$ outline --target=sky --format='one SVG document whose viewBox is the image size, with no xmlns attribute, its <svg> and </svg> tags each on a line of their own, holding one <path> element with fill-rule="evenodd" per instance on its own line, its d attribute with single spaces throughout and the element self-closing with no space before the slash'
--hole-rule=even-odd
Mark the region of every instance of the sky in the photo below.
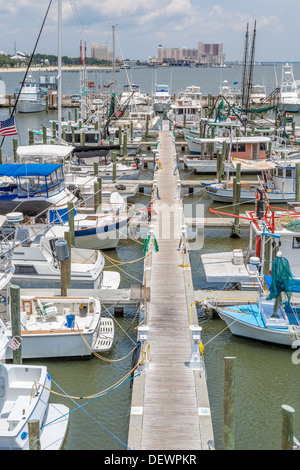
<svg viewBox="0 0 300 470">
<path fill-rule="evenodd" d="M 300 61 L 300 0 L 290 0 L 286 2 L 276 0 L 213 0 L 209 2 L 202 0 L 62 0 L 63 10 L 63 37 L 62 54 L 71 57 L 79 57 L 80 39 L 87 44 L 87 56 L 90 56 L 90 48 L 93 43 L 112 46 L 112 24 L 116 25 L 116 55 L 124 58 L 145 60 L 150 56 L 156 56 L 159 43 L 164 47 L 180 47 L 197 48 L 198 42 L 209 43 L 223 43 L 223 50 L 227 61 L 242 61 L 246 27 L 248 22 L 251 35 L 256 19 L 257 25 L 255 61 Z M 15 50 L 31 54 L 44 19 L 50 0 L 0 0 L 0 50 L 13 55 Z M 36 52 L 57 55 L 57 12 L 58 0 L 52 0 L 50 10 Z"/>
</svg>

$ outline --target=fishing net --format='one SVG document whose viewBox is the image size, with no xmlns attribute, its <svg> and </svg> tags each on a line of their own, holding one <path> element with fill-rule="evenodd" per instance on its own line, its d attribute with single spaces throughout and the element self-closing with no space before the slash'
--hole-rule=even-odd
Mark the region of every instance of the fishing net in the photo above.
<svg viewBox="0 0 300 470">
<path fill-rule="evenodd" d="M 286 296 L 289 303 L 293 292 L 300 292 L 300 281 L 295 279 L 291 271 L 289 263 L 287 259 L 283 257 L 277 257 L 273 263 L 271 277 L 266 275 L 266 279 L 270 292 L 266 300 L 278 299 L 280 301 L 283 292 Z"/>
<path fill-rule="evenodd" d="M 289 223 L 285 224 L 285 228 L 288 230 L 295 232 L 300 232 L 300 220 L 299 218 L 295 218 L 288 222 Z"/>
</svg>

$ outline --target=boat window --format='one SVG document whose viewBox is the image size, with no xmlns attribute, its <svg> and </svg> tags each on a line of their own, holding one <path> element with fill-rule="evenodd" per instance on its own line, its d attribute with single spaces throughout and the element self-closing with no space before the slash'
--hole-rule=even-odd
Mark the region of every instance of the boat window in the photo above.
<svg viewBox="0 0 300 470">
<path fill-rule="evenodd" d="M 264 143 L 260 143 L 260 151 L 265 151 L 266 149 L 266 144 Z"/>
<path fill-rule="evenodd" d="M 21 176 L 19 177 L 18 178 L 18 194 L 21 196 L 31 196 L 37 193 L 38 192 L 46 192 L 46 189 L 45 178 L 40 176 Z"/>
<path fill-rule="evenodd" d="M 293 246 L 292 244 L 293 249 L 299 249 L 300 247 L 300 237 L 293 237 Z"/>
<path fill-rule="evenodd" d="M 232 152 L 237 152 L 237 146 L 238 145 L 234 144 L 232 146 L 232 150 L 231 148 Z"/>
<path fill-rule="evenodd" d="M 292 177 L 292 169 L 286 169 L 286 177 Z"/>
<path fill-rule="evenodd" d="M 30 265 L 29 266 L 23 265 L 16 265 L 15 268 L 15 274 L 37 274 L 37 272 L 34 266 Z"/>
<path fill-rule="evenodd" d="M 281 177 L 283 177 L 283 169 L 279 168 L 277 171 L 277 175 Z"/>
<path fill-rule="evenodd" d="M 244 144 L 239 144 L 238 147 L 238 152 L 245 152 L 246 150 L 246 145 Z"/>
</svg>

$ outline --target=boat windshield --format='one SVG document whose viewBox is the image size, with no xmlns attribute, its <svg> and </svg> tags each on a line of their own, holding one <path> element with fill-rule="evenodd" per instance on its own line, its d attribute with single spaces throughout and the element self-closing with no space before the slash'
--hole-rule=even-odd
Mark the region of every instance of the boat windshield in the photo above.
<svg viewBox="0 0 300 470">
<path fill-rule="evenodd" d="M 57 193 L 64 189 L 64 177 L 62 167 L 60 167 L 53 172 L 46 176 L 42 175 L 18 176 L 17 181 L 18 197 L 33 197 L 37 195 L 47 197 Z"/>
</svg>

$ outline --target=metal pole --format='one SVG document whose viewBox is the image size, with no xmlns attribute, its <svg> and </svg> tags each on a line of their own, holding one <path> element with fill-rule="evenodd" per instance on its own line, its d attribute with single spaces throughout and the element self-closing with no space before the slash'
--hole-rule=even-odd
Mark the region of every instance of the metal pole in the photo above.
<svg viewBox="0 0 300 470">
<path fill-rule="evenodd" d="M 58 144 L 62 143 L 61 142 L 62 132 L 62 127 L 61 123 L 62 117 L 62 72 L 61 68 L 62 54 L 62 0 L 58 0 Z"/>
</svg>

